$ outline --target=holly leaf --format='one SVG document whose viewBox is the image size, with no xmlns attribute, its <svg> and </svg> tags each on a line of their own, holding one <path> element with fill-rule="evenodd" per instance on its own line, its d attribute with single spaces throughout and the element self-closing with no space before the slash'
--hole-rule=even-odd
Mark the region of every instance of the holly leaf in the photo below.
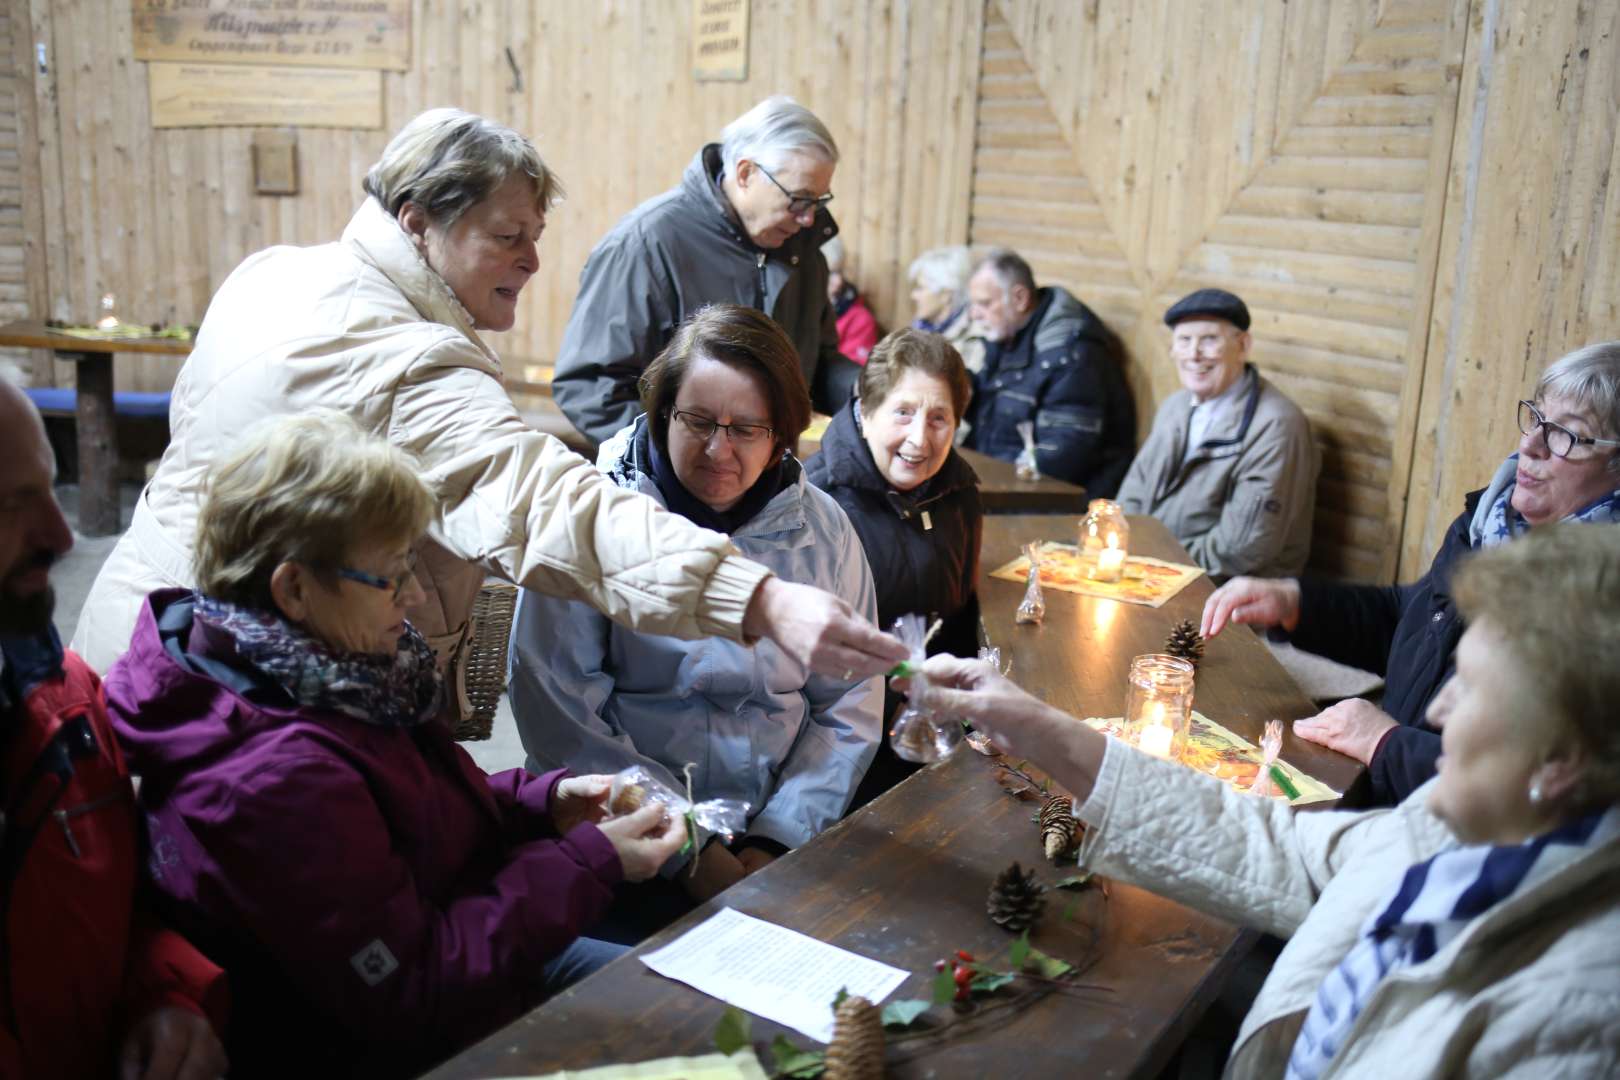
<svg viewBox="0 0 1620 1080">
<path fill-rule="evenodd" d="M 948 968 L 938 973 L 932 983 L 932 1004 L 937 1005 L 948 1004 L 954 1000 L 957 988 L 952 971 Z"/>
<path fill-rule="evenodd" d="M 924 1012 L 930 1007 L 931 1003 L 920 999 L 906 999 L 891 1002 L 884 1006 L 882 1012 L 882 1024 L 886 1027 L 908 1027 Z"/>
<path fill-rule="evenodd" d="M 1014 980 L 1014 975 L 1010 973 L 993 972 L 976 976 L 971 980 L 970 986 L 973 991 L 985 993 L 991 993 L 1010 983 Z"/>
<path fill-rule="evenodd" d="M 820 1076 L 825 1070 L 825 1053 L 821 1051 L 800 1049 L 780 1034 L 772 1041 L 771 1050 L 775 1064 L 776 1076 L 791 1078 L 810 1078 Z"/>
<path fill-rule="evenodd" d="M 751 1027 L 751 1016 L 734 1006 L 728 1006 L 723 1014 L 714 1034 L 714 1043 L 717 1050 L 724 1054 L 729 1055 L 750 1045 Z"/>
<path fill-rule="evenodd" d="M 1093 873 L 1086 872 L 1067 876 L 1055 883 L 1054 888 L 1061 889 L 1082 889 L 1089 885 L 1093 878 Z"/>
<path fill-rule="evenodd" d="M 1072 971 L 1074 966 L 1066 961 L 1048 955 L 1035 948 L 1030 947 L 1028 961 L 1035 969 L 1037 973 L 1048 978 L 1058 978 Z"/>
<path fill-rule="evenodd" d="M 1026 929 L 1013 944 L 1009 951 L 1009 963 L 1015 970 L 1023 967 L 1030 950 L 1029 933 Z"/>
<path fill-rule="evenodd" d="M 850 996 L 847 987 L 841 987 L 833 999 L 832 1006 L 835 1010 L 844 1000 Z"/>
</svg>

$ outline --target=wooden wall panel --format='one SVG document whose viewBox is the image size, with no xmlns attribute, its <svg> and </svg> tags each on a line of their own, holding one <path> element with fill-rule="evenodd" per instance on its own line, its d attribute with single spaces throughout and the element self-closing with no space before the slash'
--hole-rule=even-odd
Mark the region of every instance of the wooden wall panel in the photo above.
<svg viewBox="0 0 1620 1080">
<path fill-rule="evenodd" d="M 625 211 L 675 184 L 688 161 L 725 123 L 771 92 L 790 92 L 826 118 L 843 151 L 834 207 L 849 249 L 851 272 L 886 323 L 909 318 L 903 270 L 921 248 L 965 239 L 983 0 L 754 0 L 749 80 L 694 84 L 689 72 L 690 4 L 648 0 L 605 0 L 591 4 L 532 3 L 527 0 L 418 0 L 413 11 L 412 68 L 384 78 L 384 131 L 298 130 L 300 194 L 285 198 L 252 193 L 250 129 L 151 130 L 145 65 L 134 60 L 128 0 L 9 0 L 30 16 L 34 37 L 47 43 L 52 68 L 35 86 L 43 127 L 38 141 L 49 265 L 41 271 L 41 317 L 88 319 L 101 293 L 112 290 L 130 318 L 199 320 L 213 291 L 245 256 L 272 243 L 314 244 L 336 239 L 360 199 L 359 183 L 391 133 L 423 108 L 452 104 L 493 117 L 531 135 L 570 193 L 552 217 L 542 249 L 543 268 L 526 292 L 515 330 L 489 339 L 505 357 L 546 361 L 557 348 L 588 249 Z M 119 388 L 167 388 L 174 364 L 151 358 L 118 365 Z"/>
<path fill-rule="evenodd" d="M 974 244 L 1004 244 L 1025 252 L 1040 277 L 1068 286 L 1109 320 L 1127 343 L 1144 434 L 1159 402 L 1178 386 L 1160 314 L 1177 296 L 1213 284 L 1243 295 L 1254 313 L 1255 362 L 1309 414 L 1325 456 L 1312 567 L 1328 573 L 1386 581 L 1394 572 L 1404 513 L 1409 450 L 1423 373 L 1429 310 L 1468 1 L 1432 4 L 1331 0 L 1308 4 L 1253 0 L 1232 4 L 1072 4 L 1048 0 L 993 0 L 987 15 L 971 236 Z"/>
<path fill-rule="evenodd" d="M 1464 493 L 1484 485 L 1518 441 L 1514 402 L 1528 393 L 1542 369 L 1567 351 L 1595 341 L 1620 338 L 1620 5 L 1600 0 L 1535 5 L 1478 0 L 1469 30 L 1462 96 L 1450 168 L 1440 265 L 1429 335 L 1429 360 L 1413 453 L 1413 506 L 1401 543 L 1401 574 L 1420 574 L 1461 506 Z"/>
</svg>

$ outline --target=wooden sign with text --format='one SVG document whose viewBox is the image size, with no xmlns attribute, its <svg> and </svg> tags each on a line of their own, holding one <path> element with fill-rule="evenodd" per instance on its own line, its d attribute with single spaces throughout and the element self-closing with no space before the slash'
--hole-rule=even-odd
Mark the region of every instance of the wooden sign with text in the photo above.
<svg viewBox="0 0 1620 1080">
<path fill-rule="evenodd" d="M 137 60 L 360 68 L 404 71 L 410 66 L 410 0 L 133 0 L 134 54 Z"/>
<path fill-rule="evenodd" d="M 222 126 L 283 126 L 361 128 L 382 127 L 382 76 L 380 71 L 203 64 L 153 63 L 148 66 L 152 119 L 154 128 Z"/>
<path fill-rule="evenodd" d="M 750 8 L 749 0 L 694 0 L 692 60 L 694 80 L 703 81 L 742 81 L 747 79 Z"/>
</svg>

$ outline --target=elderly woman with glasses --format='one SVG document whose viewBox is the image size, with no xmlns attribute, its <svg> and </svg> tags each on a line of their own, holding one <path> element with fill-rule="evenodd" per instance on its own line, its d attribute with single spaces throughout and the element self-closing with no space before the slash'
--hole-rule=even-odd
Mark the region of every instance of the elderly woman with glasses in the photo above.
<svg viewBox="0 0 1620 1080">
<path fill-rule="evenodd" d="M 297 1076 L 316 1064 L 321 1075 L 413 1075 L 617 956 L 623 947 L 579 936 L 607 911 L 617 885 L 649 876 L 684 842 L 684 829 L 655 807 L 604 821 L 607 777 L 483 773 L 433 718 L 445 690 L 431 650 L 405 614 L 423 599 L 411 553 L 439 506 L 413 458 L 337 413 L 320 413 L 263 424 L 215 467 L 198 518 L 195 591 L 161 590 L 146 600 L 130 648 L 105 680 L 110 715 L 140 788 L 150 846 L 149 873 L 169 915 L 230 977 L 234 1016 L 227 1035 L 234 1075 Z"/>
<path fill-rule="evenodd" d="M 747 828 L 730 844 L 708 836 L 700 852 L 670 860 L 661 879 L 626 891 L 601 933 L 617 940 L 636 940 L 831 825 L 843 815 L 880 739 L 882 680 L 847 671 L 839 677 L 818 676 L 768 642 L 749 650 L 721 640 L 690 642 L 622 629 L 585 606 L 525 591 L 512 634 L 511 702 L 532 770 L 562 766 L 603 774 L 636 765 L 681 792 L 688 763 L 696 799 L 731 798 L 747 804 Z M 825 588 L 869 619 L 877 615 L 872 576 L 855 529 L 833 498 L 810 484 L 791 451 L 809 420 L 811 404 L 791 343 L 774 321 L 749 307 L 714 304 L 688 320 L 646 372 L 642 384 L 643 414 L 602 447 L 598 464 L 616 485 L 644 493 L 693 522 L 727 535 L 739 551 L 786 579 Z"/>
<path fill-rule="evenodd" d="M 145 595 L 158 588 L 193 586 L 193 542 L 203 480 L 214 463 L 233 452 L 245 430 L 263 418 L 334 408 L 418 457 L 441 502 L 417 566 L 424 587 L 410 614 L 445 668 L 462 673 L 469 617 L 486 574 L 592 605 L 627 626 L 690 639 L 716 634 L 740 642 L 766 637 L 818 671 L 878 674 L 905 656 L 905 650 L 824 592 L 782 581 L 740 555 L 724 540 L 612 484 L 560 442 L 525 425 L 504 389 L 500 362 L 479 331 L 510 331 L 518 317 L 520 294 L 540 268 L 538 245 L 560 186 L 529 141 L 507 127 L 459 110 L 435 108 L 413 119 L 392 139 L 363 182 L 365 197 L 338 242 L 309 248 L 275 247 L 252 256 L 233 272 L 211 301 L 195 346 L 175 382 L 171 444 L 84 605 L 73 648 L 102 671 L 125 650 Z M 817 312 L 827 304 L 817 281 Z"/>
<path fill-rule="evenodd" d="M 1427 709 L 1444 751 L 1438 776 L 1397 808 L 1366 811 L 1296 812 L 1278 800 L 1237 793 L 1220 781 L 1108 738 L 1026 694 L 980 662 L 933 657 L 924 702 L 972 722 L 1004 749 L 1039 765 L 1076 798 L 1076 816 L 1086 824 L 1080 864 L 1224 919 L 1289 939 L 1244 1020 L 1225 1070 L 1228 1077 L 1591 1077 L 1620 1075 L 1620 776 L 1620 633 L 1620 530 L 1558 524 L 1468 558 L 1456 576 L 1455 601 L 1469 624 L 1456 651 L 1454 672 Z"/>
<path fill-rule="evenodd" d="M 1295 733 L 1367 763 L 1370 801 L 1379 806 L 1400 801 L 1435 774 L 1441 736 L 1424 722 L 1425 712 L 1452 671 L 1463 625 L 1452 597 L 1451 576 L 1462 556 L 1500 544 L 1553 522 L 1571 521 L 1605 525 L 1620 524 L 1620 341 L 1577 349 L 1546 368 L 1530 399 L 1517 405 L 1521 440 L 1486 488 L 1469 494 L 1425 577 L 1405 586 L 1367 586 L 1294 579 L 1234 578 L 1209 597 L 1202 617 L 1204 635 L 1213 636 L 1232 623 L 1283 628 L 1297 646 L 1386 676 L 1382 708 L 1360 699 L 1345 700 L 1295 725 Z"/>
</svg>

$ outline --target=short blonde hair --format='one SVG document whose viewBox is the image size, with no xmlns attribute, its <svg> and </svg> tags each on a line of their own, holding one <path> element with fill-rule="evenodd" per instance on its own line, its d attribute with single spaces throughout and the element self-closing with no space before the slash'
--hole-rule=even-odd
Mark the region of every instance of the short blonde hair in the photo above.
<svg viewBox="0 0 1620 1080">
<path fill-rule="evenodd" d="M 1452 589 L 1460 611 L 1470 621 L 1483 620 L 1492 627 L 1520 661 L 1531 700 L 1544 703 L 1546 714 L 1558 719 L 1589 757 L 1585 796 L 1602 803 L 1620 799 L 1620 723 L 1615 704 L 1620 698 L 1620 545 L 1620 526 L 1569 522 L 1536 527 L 1521 538 L 1485 550 L 1469 559 L 1459 570 Z"/>
<path fill-rule="evenodd" d="M 410 121 L 393 137 L 362 183 L 364 191 L 378 200 L 390 216 L 396 217 L 408 201 L 421 207 L 434 224 L 447 228 L 471 207 L 484 200 L 512 176 L 522 174 L 531 180 L 537 207 L 546 212 L 562 195 L 561 185 L 528 139 L 508 127 L 452 107 L 425 111 Z"/>
<path fill-rule="evenodd" d="M 421 464 L 413 455 L 364 430 L 346 415 L 322 409 L 306 415 L 280 418 L 255 426 L 231 454 L 210 471 L 198 520 L 194 561 L 198 591 L 213 598 L 260 609 L 273 609 L 269 578 L 280 563 L 291 561 L 304 565 L 326 580 L 347 561 L 355 546 L 371 541 L 416 540 L 436 517 L 438 506 L 434 491 L 421 476 Z"/>
</svg>

